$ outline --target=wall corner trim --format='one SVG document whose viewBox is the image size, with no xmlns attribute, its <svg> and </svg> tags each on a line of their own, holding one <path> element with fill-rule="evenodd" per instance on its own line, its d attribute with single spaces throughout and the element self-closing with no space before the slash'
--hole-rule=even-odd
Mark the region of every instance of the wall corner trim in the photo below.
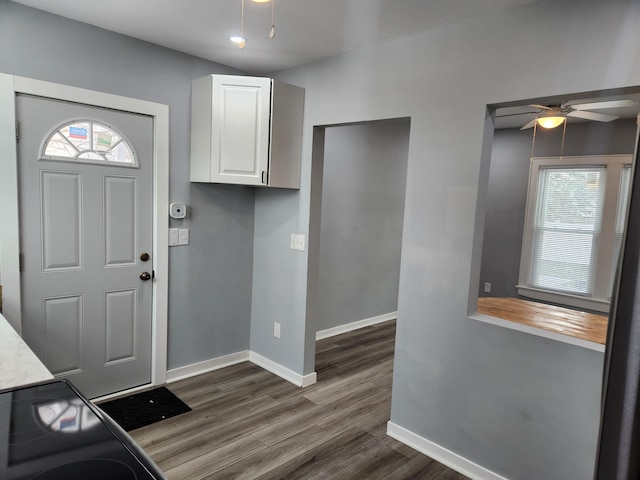
<svg viewBox="0 0 640 480">
<path fill-rule="evenodd" d="M 385 322 L 391 320 L 396 319 L 399 312 L 395 311 L 389 313 L 380 315 L 338 326 L 316 332 L 316 340 L 320 340 L 326 338 L 345 333 L 362 328 Z"/>
<path fill-rule="evenodd" d="M 317 379 L 316 372 L 306 375 L 300 375 L 254 352 L 246 350 L 173 369 L 167 371 L 167 383 L 171 383 L 213 371 L 244 362 L 249 361 L 262 368 L 300 387 L 306 387 L 316 383 Z"/>
<path fill-rule="evenodd" d="M 387 424 L 387 435 L 403 443 L 474 480 L 508 480 L 508 479 L 479 465 L 468 459 L 406 429 L 389 421 Z"/>
<path fill-rule="evenodd" d="M 301 375 L 254 352 L 249 352 L 249 360 L 253 363 L 300 387 L 305 387 L 316 383 L 317 379 L 316 372 L 305 375 Z"/>
</svg>

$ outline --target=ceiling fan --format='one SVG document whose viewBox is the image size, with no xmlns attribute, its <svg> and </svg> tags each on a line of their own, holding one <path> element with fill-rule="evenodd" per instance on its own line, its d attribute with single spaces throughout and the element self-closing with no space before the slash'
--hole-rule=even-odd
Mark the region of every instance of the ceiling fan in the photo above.
<svg viewBox="0 0 640 480">
<path fill-rule="evenodd" d="M 523 130 L 533 127 L 536 123 L 543 128 L 554 128 L 560 125 L 569 117 L 581 118 L 583 119 L 604 122 L 608 122 L 620 118 L 615 115 L 593 112 L 590 110 L 609 109 L 635 106 L 636 102 L 629 99 L 618 100 L 597 102 L 570 104 L 567 102 L 557 105 L 549 105 L 531 104 L 530 107 L 537 108 L 537 111 L 511 114 L 505 116 L 534 114 L 537 116 L 520 129 Z"/>
</svg>

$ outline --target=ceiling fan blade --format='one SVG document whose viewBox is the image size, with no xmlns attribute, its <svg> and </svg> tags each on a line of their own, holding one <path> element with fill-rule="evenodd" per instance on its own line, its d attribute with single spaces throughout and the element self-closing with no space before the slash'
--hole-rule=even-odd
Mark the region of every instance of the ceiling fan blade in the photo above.
<svg viewBox="0 0 640 480">
<path fill-rule="evenodd" d="M 534 119 L 532 120 L 521 128 L 520 130 L 524 130 L 530 128 L 531 128 L 535 125 L 536 121 L 536 119 Z"/>
<path fill-rule="evenodd" d="M 567 116 L 585 119 L 604 122 L 609 122 L 620 117 L 613 115 L 608 115 L 594 112 L 586 111 L 573 111 L 569 113 L 568 112 Z"/>
<path fill-rule="evenodd" d="M 536 104 L 532 104 L 528 105 L 531 107 L 538 108 L 545 110 L 554 110 L 554 108 L 542 105 Z"/>
<path fill-rule="evenodd" d="M 634 106 L 637 104 L 633 100 L 627 99 L 619 100 L 599 102 L 577 104 L 573 105 L 568 105 L 572 108 L 576 110 L 593 110 L 598 109 L 617 108 Z"/>
<path fill-rule="evenodd" d="M 502 118 L 514 116 L 525 115 L 532 115 L 540 113 L 541 112 L 534 111 L 536 112 L 523 112 L 507 114 L 500 115 L 496 115 L 496 118 Z"/>
</svg>

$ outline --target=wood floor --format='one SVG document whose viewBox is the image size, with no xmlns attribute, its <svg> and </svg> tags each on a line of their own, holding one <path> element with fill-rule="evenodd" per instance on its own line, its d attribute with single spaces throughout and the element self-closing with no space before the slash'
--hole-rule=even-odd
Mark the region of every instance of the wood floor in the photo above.
<svg viewBox="0 0 640 480">
<path fill-rule="evenodd" d="M 395 328 L 395 320 L 319 341 L 317 345 L 316 364 L 318 383 L 302 389 L 248 362 L 170 384 L 169 388 L 191 407 L 193 411 L 130 432 L 131 436 L 143 447 L 170 479 L 383 479 L 463 480 L 467 478 L 385 435 L 386 423 L 389 419 Z"/>
</svg>

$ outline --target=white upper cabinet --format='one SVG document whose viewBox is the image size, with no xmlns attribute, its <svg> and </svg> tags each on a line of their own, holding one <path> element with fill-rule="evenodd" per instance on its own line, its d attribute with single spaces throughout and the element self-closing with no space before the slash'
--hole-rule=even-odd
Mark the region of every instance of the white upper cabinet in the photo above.
<svg viewBox="0 0 640 480">
<path fill-rule="evenodd" d="M 277 187 L 298 189 L 300 182 L 300 165 L 304 96 L 304 89 L 268 78 L 224 75 L 211 75 L 193 81 L 192 93 L 191 136 L 191 181 Z"/>
</svg>

